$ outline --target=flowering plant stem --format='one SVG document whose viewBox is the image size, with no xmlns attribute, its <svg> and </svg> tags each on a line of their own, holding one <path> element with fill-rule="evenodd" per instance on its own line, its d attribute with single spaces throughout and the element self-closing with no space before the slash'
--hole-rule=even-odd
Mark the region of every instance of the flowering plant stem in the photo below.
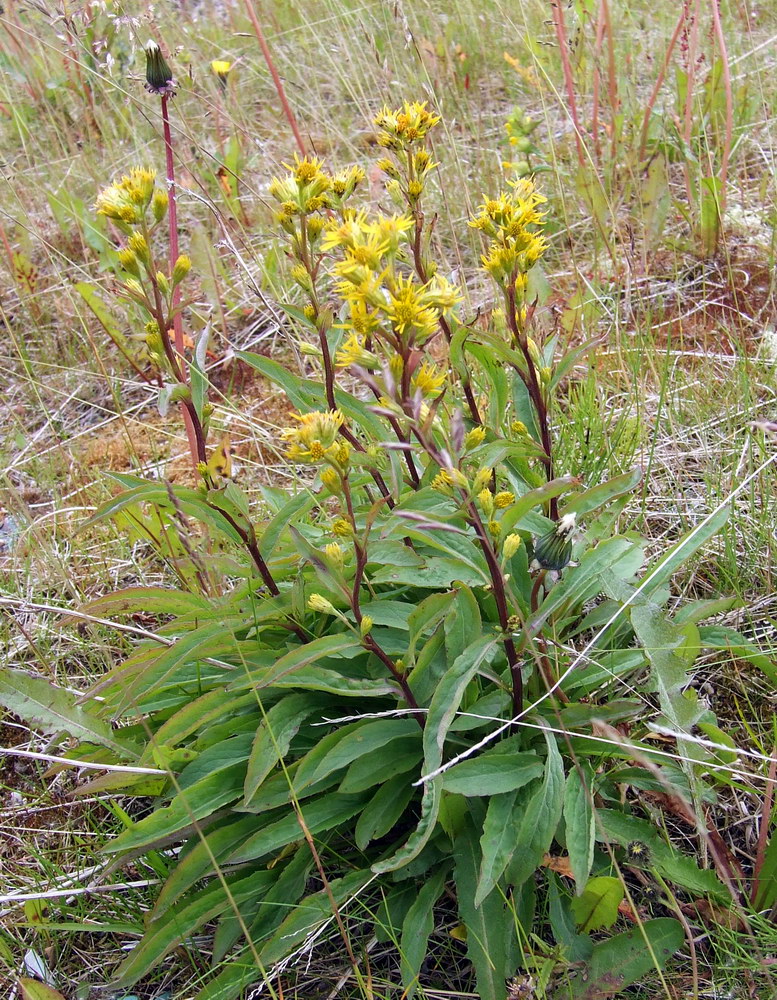
<svg viewBox="0 0 777 1000">
<path fill-rule="evenodd" d="M 173 266 L 179 257 L 176 191 L 172 134 L 170 126 L 168 102 L 170 96 L 164 93 L 161 97 L 161 107 L 166 160 L 166 174 L 169 202 L 170 261 Z M 175 286 L 172 293 L 174 344 L 179 361 L 178 366 L 183 385 L 188 383 L 186 364 L 184 354 L 183 324 L 179 307 L 181 294 L 180 287 Z M 205 460 L 204 449 L 204 436 L 200 442 L 191 411 L 191 407 L 182 402 L 181 408 L 191 456 L 194 466 Z M 160 331 L 163 341 L 167 341 L 166 331 L 160 327 Z"/>
</svg>

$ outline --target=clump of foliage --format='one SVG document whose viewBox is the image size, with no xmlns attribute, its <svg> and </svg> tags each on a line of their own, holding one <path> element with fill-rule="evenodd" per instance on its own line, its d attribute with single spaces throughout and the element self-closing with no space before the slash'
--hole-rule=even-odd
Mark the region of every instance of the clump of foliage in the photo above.
<svg viewBox="0 0 777 1000">
<path fill-rule="evenodd" d="M 438 903 L 453 899 L 482 1000 L 502 1000 L 508 980 L 523 969 L 551 996 L 611 997 L 665 963 L 683 946 L 682 923 L 668 916 L 652 918 L 627 895 L 627 883 L 731 904 L 730 884 L 674 848 L 632 805 L 641 789 L 667 791 L 692 808 L 712 796 L 721 756 L 690 739 L 695 726 L 719 743 L 714 717 L 688 689 L 688 672 L 707 638 L 699 624 L 716 606 L 701 601 L 673 620 L 665 610 L 670 575 L 722 524 L 724 511 L 648 566 L 643 539 L 617 527 L 639 469 L 602 483 L 583 483 L 554 463 L 559 393 L 589 345 L 569 345 L 535 330 L 529 274 L 546 252 L 544 200 L 529 177 L 518 178 L 496 197 L 487 197 L 470 224 L 484 239 L 482 266 L 496 286 L 498 308 L 477 325 L 462 318 L 463 296 L 434 252 L 427 202 L 435 167 L 428 137 L 440 119 L 421 103 L 377 116 L 386 189 L 399 211 L 389 216 L 358 208 L 359 166 L 330 175 L 318 159 L 299 158 L 269 188 L 301 303 L 285 308 L 318 375 L 301 377 L 270 358 L 244 352 L 240 357 L 282 388 L 297 412 L 278 440 L 298 476 L 295 489 L 266 486 L 259 507 L 211 461 L 205 333 L 186 360 L 172 338 L 190 265 L 185 255 L 166 260 L 157 248 L 168 201 L 149 170 L 136 170 L 101 195 L 97 205 L 128 237 L 116 261 L 118 288 L 146 316 L 144 366 L 159 386 L 162 409 L 177 401 L 185 410 L 198 482 L 190 487 L 117 474 L 122 489 L 95 517 L 128 517 L 154 540 L 179 575 L 179 588 L 135 587 L 95 600 L 86 611 L 104 617 L 145 612 L 164 622 L 93 688 L 84 708 L 61 706 L 57 718 L 78 717 L 79 758 L 143 769 L 106 773 L 83 787 L 153 798 L 151 807 L 106 847 L 120 859 L 151 853 L 165 880 L 141 940 L 118 972 L 121 985 L 130 986 L 205 925 L 213 925 L 212 976 L 199 998 L 226 1000 L 309 947 L 330 924 L 340 936 L 357 979 L 364 974 L 351 915 L 368 913 L 379 939 L 396 943 L 406 994 L 416 991 Z M 677 754 L 654 748 L 648 715 L 676 740 Z M 622 914 L 636 926 L 610 932 Z"/>
</svg>

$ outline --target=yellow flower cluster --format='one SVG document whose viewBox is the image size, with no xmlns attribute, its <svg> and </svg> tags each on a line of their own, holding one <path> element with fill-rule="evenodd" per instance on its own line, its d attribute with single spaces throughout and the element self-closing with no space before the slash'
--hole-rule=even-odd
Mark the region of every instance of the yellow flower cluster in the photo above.
<svg viewBox="0 0 777 1000">
<path fill-rule="evenodd" d="M 156 171 L 141 167 L 133 167 L 128 174 L 123 176 L 121 180 L 107 187 L 99 193 L 95 206 L 96 212 L 118 222 L 129 224 L 137 224 L 141 222 L 149 205 L 153 202 L 153 210 L 156 221 L 162 218 L 167 208 L 167 195 L 155 189 Z"/>
<path fill-rule="evenodd" d="M 332 410 L 293 415 L 298 422 L 298 426 L 284 429 L 281 434 L 288 444 L 287 458 L 305 464 L 334 463 L 343 469 L 348 463 L 350 452 L 348 445 L 339 439 L 339 431 L 344 422 L 344 416 L 337 410 Z"/>
<path fill-rule="evenodd" d="M 294 164 L 283 164 L 289 172 L 284 178 L 273 178 L 268 192 L 281 206 L 276 218 L 287 231 L 293 232 L 293 217 L 300 215 L 305 215 L 323 210 L 340 208 L 344 200 L 348 198 L 366 175 L 361 168 L 354 166 L 335 175 L 331 175 L 324 171 L 322 161 L 315 157 L 300 157 L 295 155 Z M 323 226 L 319 226 L 318 233 L 322 232 Z"/>
<path fill-rule="evenodd" d="M 429 130 L 439 123 L 440 117 L 428 110 L 425 102 L 406 102 L 401 109 L 393 111 L 386 107 L 375 117 L 375 123 L 380 130 L 378 138 L 379 145 L 392 150 L 407 150 L 414 144 L 424 139 Z"/>
<path fill-rule="evenodd" d="M 526 274 L 544 253 L 547 245 L 542 230 L 544 223 L 544 213 L 537 208 L 547 200 L 536 191 L 533 181 L 525 178 L 512 183 L 512 192 L 502 194 L 497 198 L 484 200 L 476 217 L 470 220 L 470 226 L 477 228 L 492 240 L 487 253 L 481 258 L 484 269 L 502 285 L 518 280 L 522 290 L 525 284 L 521 276 Z"/>
</svg>

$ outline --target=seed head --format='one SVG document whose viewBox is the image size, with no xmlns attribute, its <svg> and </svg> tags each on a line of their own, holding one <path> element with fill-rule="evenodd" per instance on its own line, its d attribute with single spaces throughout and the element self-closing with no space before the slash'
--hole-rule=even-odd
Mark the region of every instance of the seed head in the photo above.
<svg viewBox="0 0 777 1000">
<path fill-rule="evenodd" d="M 153 40 L 149 40 L 145 45 L 146 63 L 146 89 L 151 93 L 163 96 L 174 96 L 177 85 L 170 68 L 164 57 L 158 44 Z"/>
</svg>

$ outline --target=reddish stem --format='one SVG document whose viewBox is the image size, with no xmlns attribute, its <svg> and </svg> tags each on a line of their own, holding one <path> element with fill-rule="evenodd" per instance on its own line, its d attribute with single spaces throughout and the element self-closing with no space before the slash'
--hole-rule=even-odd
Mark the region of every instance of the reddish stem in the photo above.
<svg viewBox="0 0 777 1000">
<path fill-rule="evenodd" d="M 719 0 L 711 0 L 714 30 L 720 51 L 726 106 L 726 115 L 725 132 L 720 175 L 721 188 L 719 208 L 721 215 L 725 209 L 728 167 L 732 143 L 733 125 L 733 101 L 730 70 L 726 42 L 720 17 Z"/>
<path fill-rule="evenodd" d="M 161 106 L 166 159 L 166 174 L 169 203 L 169 227 L 170 265 L 172 270 L 179 256 L 177 208 L 173 148 L 168 106 L 169 94 L 164 94 L 161 98 Z M 182 318 L 179 307 L 181 295 L 180 286 L 173 288 L 172 301 L 174 341 L 175 351 L 178 356 L 182 383 L 187 384 L 187 369 L 185 360 Z M 186 405 L 182 403 L 181 408 L 192 461 L 195 469 L 201 459 L 197 436 L 190 412 Z"/>
<path fill-rule="evenodd" d="M 290 126 L 301 154 L 304 158 L 306 154 L 306 148 L 293 113 L 286 97 L 282 82 L 276 68 L 262 29 L 251 0 L 245 0 L 246 10 L 251 21 L 266 63 L 270 72 L 284 114 Z"/>
<path fill-rule="evenodd" d="M 673 51 L 685 24 L 686 16 L 686 8 L 683 6 L 672 36 L 667 47 L 662 65 L 647 103 L 643 119 L 638 156 L 639 161 L 644 157 L 650 120 L 660 90 L 663 84 Z"/>
<path fill-rule="evenodd" d="M 564 76 L 570 115 L 573 123 L 579 167 L 584 167 L 586 161 L 585 154 L 581 138 L 581 132 L 577 110 L 573 77 L 571 65 L 569 58 L 564 16 L 561 2 L 557 0 L 551 0 L 552 13 Z"/>
</svg>

